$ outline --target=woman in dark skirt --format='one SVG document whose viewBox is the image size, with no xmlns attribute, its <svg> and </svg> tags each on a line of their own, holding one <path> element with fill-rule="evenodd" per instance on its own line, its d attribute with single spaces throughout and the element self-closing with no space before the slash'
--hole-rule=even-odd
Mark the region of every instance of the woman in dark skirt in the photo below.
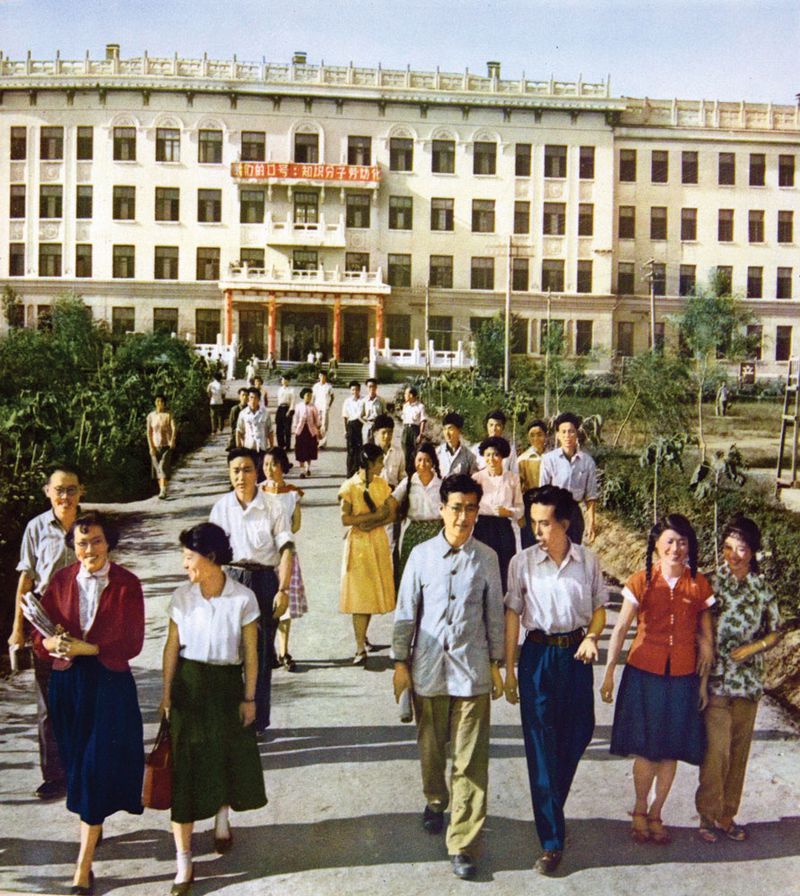
<svg viewBox="0 0 800 896">
<path fill-rule="evenodd" d="M 227 576 L 221 567 L 232 560 L 231 548 L 222 527 L 205 522 L 181 533 L 183 563 L 190 581 L 176 589 L 170 602 L 168 635 L 163 658 L 163 695 L 160 709 L 169 718 L 173 755 L 172 825 L 177 855 L 177 874 L 171 890 L 172 896 L 185 896 L 190 890 L 193 877 L 191 838 L 195 821 L 215 817 L 214 842 L 217 853 L 225 853 L 233 846 L 228 810 L 243 811 L 263 807 L 267 801 L 254 725 L 257 670 L 257 626 L 260 613 L 254 592 Z"/>
<path fill-rule="evenodd" d="M 311 462 L 317 460 L 320 434 L 320 421 L 319 412 L 312 402 L 313 394 L 311 389 L 306 387 L 300 391 L 301 403 L 295 407 L 293 429 L 295 436 L 295 457 L 297 462 L 305 468 L 300 475 L 307 479 L 311 474 Z"/>
<path fill-rule="evenodd" d="M 503 592 L 507 590 L 507 573 L 511 558 L 516 552 L 516 540 L 512 521 L 516 521 L 522 526 L 524 522 L 524 509 L 518 474 L 503 470 L 503 461 L 510 455 L 510 445 L 503 437 L 490 437 L 480 443 L 479 450 L 487 466 L 473 474 L 472 478 L 482 486 L 483 496 L 480 503 L 479 514 L 474 531 L 474 536 L 494 549 L 497 554 L 500 567 Z"/>
<path fill-rule="evenodd" d="M 713 653 L 710 607 L 714 602 L 711 587 L 703 575 L 697 572 L 697 538 L 688 520 L 679 514 L 671 514 L 654 525 L 650 532 L 645 569 L 631 576 L 623 590 L 623 604 L 609 643 L 605 674 L 600 691 L 604 702 L 612 703 L 615 671 L 630 625 L 637 619 L 636 635 L 628 656 L 618 694 L 611 739 L 612 754 L 635 757 L 633 772 L 636 802 L 632 813 L 631 838 L 636 842 L 670 843 L 671 838 L 660 817 L 676 773 L 677 760 L 700 766 L 706 743 L 701 712 L 707 702 L 705 680 Z M 650 791 L 655 783 L 655 793 L 651 802 Z M 651 562 L 654 549 L 657 555 L 656 563 Z"/>
<path fill-rule="evenodd" d="M 131 572 L 109 561 L 109 553 L 118 543 L 118 532 L 100 513 L 80 514 L 67 536 L 67 544 L 74 549 L 78 562 L 55 573 L 41 601 L 48 618 L 63 631 L 51 637 L 36 636 L 36 649 L 42 657 L 54 656 L 49 695 L 51 718 L 67 780 L 67 808 L 80 816 L 80 850 L 71 892 L 80 895 L 94 892 L 93 858 L 105 818 L 118 811 L 142 814 L 141 798 L 144 760 L 142 720 L 129 661 L 140 653 L 144 637 L 144 601 L 140 582 Z"/>
</svg>

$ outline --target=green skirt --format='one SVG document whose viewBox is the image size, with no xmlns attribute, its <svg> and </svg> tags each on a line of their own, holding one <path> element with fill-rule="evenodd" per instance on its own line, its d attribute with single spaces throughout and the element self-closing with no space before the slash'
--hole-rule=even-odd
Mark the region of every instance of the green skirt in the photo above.
<svg viewBox="0 0 800 896">
<path fill-rule="evenodd" d="M 407 561 L 413 547 L 436 536 L 441 529 L 443 524 L 441 519 L 437 520 L 411 520 L 408 525 L 403 531 L 400 540 L 397 561 L 395 568 L 396 584 L 398 588 Z"/>
<path fill-rule="evenodd" d="M 243 727 L 238 710 L 243 696 L 242 666 L 238 665 L 214 665 L 180 658 L 172 686 L 170 724 L 173 760 L 173 792 L 171 816 L 173 822 L 187 823 L 211 817 L 225 804 L 238 811 L 261 808 L 267 803 L 258 745 L 254 726 Z"/>
</svg>

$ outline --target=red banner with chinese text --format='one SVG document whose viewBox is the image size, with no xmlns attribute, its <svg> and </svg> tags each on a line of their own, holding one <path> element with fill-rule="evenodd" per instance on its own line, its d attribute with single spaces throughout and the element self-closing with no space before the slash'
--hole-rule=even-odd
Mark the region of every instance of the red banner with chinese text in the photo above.
<svg viewBox="0 0 800 896">
<path fill-rule="evenodd" d="M 248 180 L 288 179 L 307 180 L 314 180 L 355 183 L 377 183 L 381 180 L 380 166 L 337 165 L 314 163 L 275 162 L 236 162 L 231 164 L 231 174 L 233 178 Z"/>
</svg>

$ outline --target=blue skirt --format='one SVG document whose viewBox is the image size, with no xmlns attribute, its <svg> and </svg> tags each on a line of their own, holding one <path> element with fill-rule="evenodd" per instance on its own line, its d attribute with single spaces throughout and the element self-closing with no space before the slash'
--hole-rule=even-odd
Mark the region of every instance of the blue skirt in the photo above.
<svg viewBox="0 0 800 896">
<path fill-rule="evenodd" d="M 102 824 L 105 818 L 119 810 L 141 815 L 143 810 L 141 800 L 144 766 L 143 728 L 134 679 L 130 671 L 112 671 L 103 666 L 96 657 L 77 657 L 67 670 L 53 670 L 50 678 L 49 698 L 52 723 L 67 781 L 67 808 L 80 816 L 82 822 L 92 825 Z"/>
<path fill-rule="evenodd" d="M 665 760 L 677 760 L 700 766 L 705 752 L 705 731 L 698 706 L 699 692 L 699 678 L 694 674 L 681 676 L 659 675 L 626 664 L 623 672 L 616 702 L 610 749 L 611 754 L 623 756 L 638 756 L 654 762 Z"/>
</svg>

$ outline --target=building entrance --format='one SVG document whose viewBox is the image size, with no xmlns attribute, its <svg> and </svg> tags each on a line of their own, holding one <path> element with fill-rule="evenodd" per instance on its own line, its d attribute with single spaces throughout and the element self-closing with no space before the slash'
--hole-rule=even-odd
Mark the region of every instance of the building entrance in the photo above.
<svg viewBox="0 0 800 896">
<path fill-rule="evenodd" d="M 266 312 L 262 309 L 241 309 L 239 313 L 239 333 L 241 358 L 249 358 L 254 354 L 259 358 L 266 358 L 266 341 L 265 337 L 266 327 Z"/>
<path fill-rule="evenodd" d="M 359 363 L 369 355 L 369 315 L 365 312 L 343 312 L 343 336 L 341 346 L 341 359 L 346 362 L 354 362 Z"/>
<path fill-rule="evenodd" d="M 298 361 L 305 362 L 309 353 L 321 351 L 325 359 L 329 358 L 331 351 L 328 316 L 327 312 L 300 312 L 285 310 L 280 312 L 280 360 Z"/>
</svg>

